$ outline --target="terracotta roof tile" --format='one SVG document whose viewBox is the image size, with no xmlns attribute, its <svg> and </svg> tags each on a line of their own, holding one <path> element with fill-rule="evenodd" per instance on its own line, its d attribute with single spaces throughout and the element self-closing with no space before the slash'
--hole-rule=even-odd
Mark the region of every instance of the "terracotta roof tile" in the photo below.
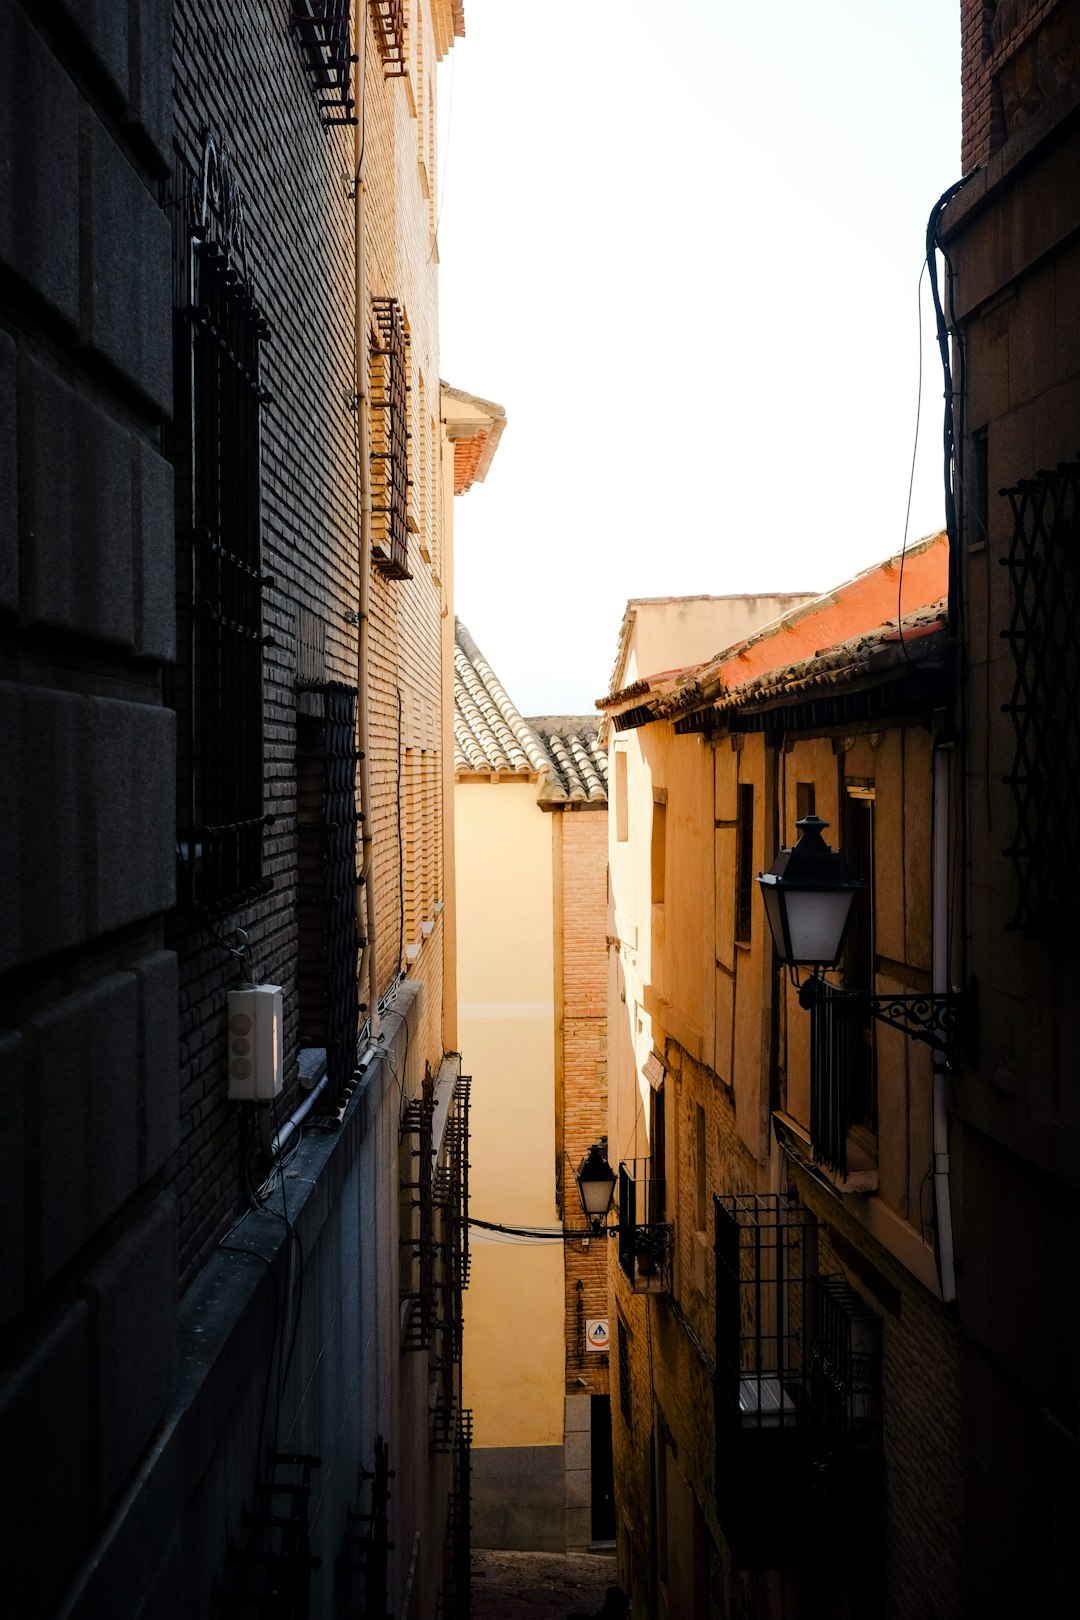
<svg viewBox="0 0 1080 1620">
<path fill-rule="evenodd" d="M 607 803 L 607 763 L 595 717 L 548 716 L 529 720 L 522 717 L 460 619 L 455 622 L 455 771 L 459 774 L 507 774 L 539 779 L 538 797 L 546 804 L 573 803 Z"/>
</svg>

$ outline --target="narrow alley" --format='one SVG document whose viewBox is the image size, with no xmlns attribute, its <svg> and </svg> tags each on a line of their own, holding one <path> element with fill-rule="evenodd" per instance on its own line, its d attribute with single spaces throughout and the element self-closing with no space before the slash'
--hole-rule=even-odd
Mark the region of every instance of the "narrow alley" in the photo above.
<svg viewBox="0 0 1080 1620">
<path fill-rule="evenodd" d="M 472 1560 L 472 1620 L 569 1620 L 570 1615 L 592 1616 L 602 1609 L 607 1591 L 615 1581 L 615 1556 L 584 1553 L 558 1554 L 474 1549 Z"/>
</svg>

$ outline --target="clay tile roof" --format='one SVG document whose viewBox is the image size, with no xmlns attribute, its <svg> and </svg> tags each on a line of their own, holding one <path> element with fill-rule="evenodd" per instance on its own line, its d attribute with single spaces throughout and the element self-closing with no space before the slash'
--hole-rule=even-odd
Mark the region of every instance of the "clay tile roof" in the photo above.
<svg viewBox="0 0 1080 1620">
<path fill-rule="evenodd" d="M 467 772 L 507 772 L 524 776 L 552 772 L 552 763 L 539 736 L 517 710 L 463 624 L 457 620 L 455 638 L 455 770 Z"/>
<path fill-rule="evenodd" d="M 815 653 L 812 657 L 775 668 L 724 692 L 714 705 L 719 710 L 768 705 L 789 700 L 811 690 L 838 686 L 862 679 L 887 676 L 892 671 L 908 669 L 931 671 L 941 666 L 945 655 L 948 613 L 946 598 L 928 605 Z"/>
<path fill-rule="evenodd" d="M 595 717 L 544 717 L 532 720 L 523 719 L 460 619 L 455 626 L 455 771 L 459 774 L 507 774 L 539 779 L 539 797 L 545 804 L 578 803 L 607 803 L 607 764 Z"/>
<path fill-rule="evenodd" d="M 554 764 L 558 785 L 570 803 L 607 803 L 607 755 L 601 744 L 597 720 L 593 717 L 546 716 L 533 718 L 531 723 L 545 744 Z"/>
</svg>

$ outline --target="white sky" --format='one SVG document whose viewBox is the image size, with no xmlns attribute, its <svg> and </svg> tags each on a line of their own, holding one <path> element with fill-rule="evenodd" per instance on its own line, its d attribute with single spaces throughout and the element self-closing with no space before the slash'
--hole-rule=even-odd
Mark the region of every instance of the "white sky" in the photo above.
<svg viewBox="0 0 1080 1620">
<path fill-rule="evenodd" d="M 588 713 L 607 687 L 625 600 L 635 596 L 826 589 L 901 548 L 914 433 L 918 374 L 917 290 L 929 209 L 959 172 L 959 0 L 570 0 L 465 0 L 466 32 L 439 70 L 442 377 L 505 406 L 509 422 L 487 478 L 456 503 L 456 609 L 523 713 Z M 923 280 L 923 415 L 909 537 L 941 528 L 941 378 Z"/>
</svg>

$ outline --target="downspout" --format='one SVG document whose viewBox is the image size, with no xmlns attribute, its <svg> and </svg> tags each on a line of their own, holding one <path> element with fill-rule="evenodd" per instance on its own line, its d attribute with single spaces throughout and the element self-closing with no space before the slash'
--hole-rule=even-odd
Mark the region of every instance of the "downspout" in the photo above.
<svg viewBox="0 0 1080 1620">
<path fill-rule="evenodd" d="M 370 760 L 369 661 L 371 538 L 370 384 L 367 306 L 365 140 L 367 31 L 368 23 L 366 7 L 362 12 L 363 43 L 355 69 L 357 121 L 354 126 L 354 291 L 355 389 L 353 407 L 357 414 L 360 508 L 357 674 L 357 736 L 363 816 L 361 839 L 361 879 L 357 894 L 357 918 L 362 945 L 359 973 L 360 1004 L 366 1000 L 369 1032 L 373 1039 L 379 1031 L 373 829 Z"/>
<path fill-rule="evenodd" d="M 935 994 L 946 993 L 949 987 L 948 924 L 949 877 L 948 866 L 949 807 L 951 754 L 947 747 L 937 746 L 933 756 L 932 901 L 932 988 Z M 933 1051 L 933 1179 L 938 1270 L 943 1302 L 953 1302 L 956 1294 L 949 1162 L 948 1121 L 946 1100 L 947 1068 L 945 1052 L 935 1047 Z"/>
</svg>

